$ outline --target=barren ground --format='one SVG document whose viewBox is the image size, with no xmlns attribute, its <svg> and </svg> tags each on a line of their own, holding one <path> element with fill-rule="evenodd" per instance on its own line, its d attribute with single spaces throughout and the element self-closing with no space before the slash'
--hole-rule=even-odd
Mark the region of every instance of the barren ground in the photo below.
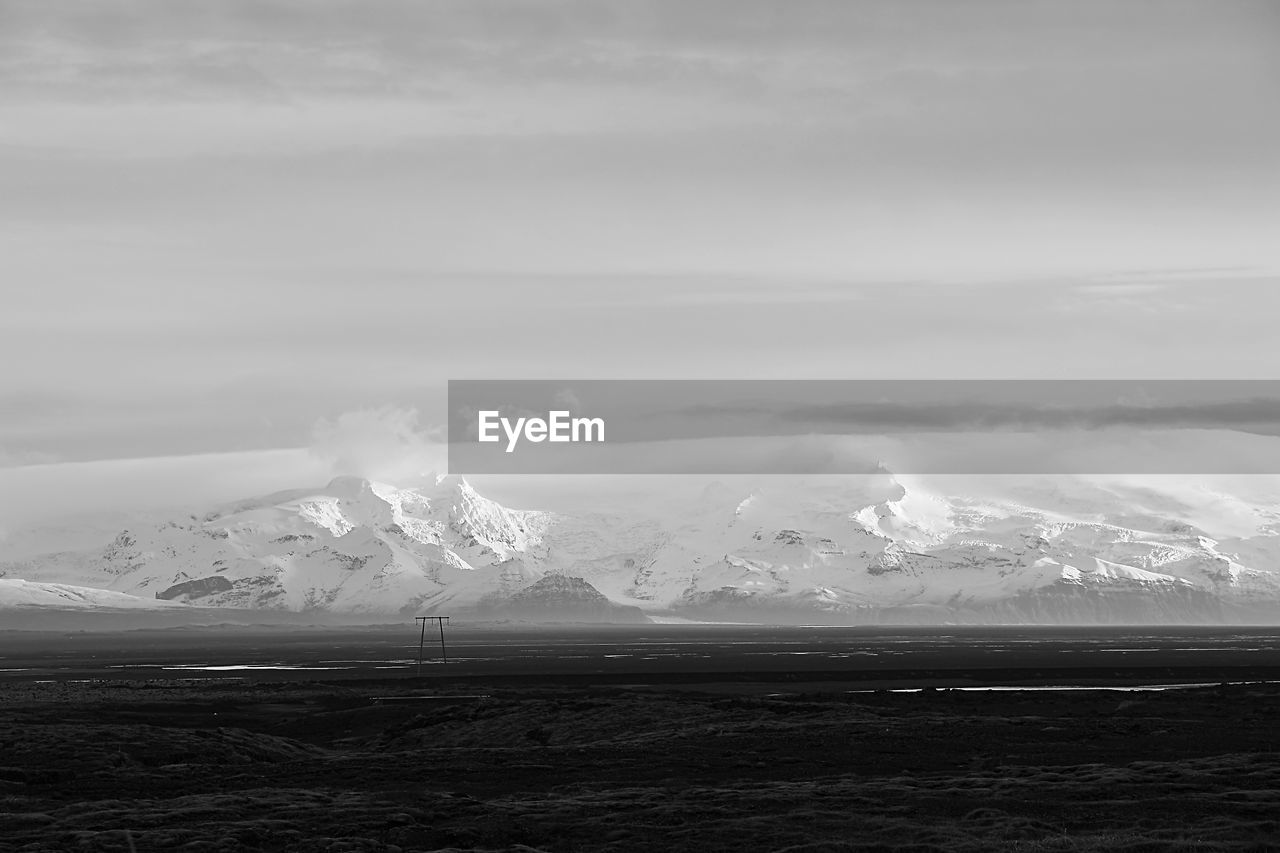
<svg viewBox="0 0 1280 853">
<path fill-rule="evenodd" d="M 738 682 L 601 684 L 398 679 L 382 681 L 136 681 L 0 684 L 0 851 L 604 850 L 1261 850 L 1280 843 L 1280 738 L 1274 724 L 1280 689 L 1264 684 L 1157 692 L 847 692 L 863 684 Z"/>
</svg>

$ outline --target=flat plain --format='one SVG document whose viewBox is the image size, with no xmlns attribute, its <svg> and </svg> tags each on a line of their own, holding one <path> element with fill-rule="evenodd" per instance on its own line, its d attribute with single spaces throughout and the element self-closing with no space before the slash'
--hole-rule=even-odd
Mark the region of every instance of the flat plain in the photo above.
<svg viewBox="0 0 1280 853">
<path fill-rule="evenodd" d="M 1273 725 L 1278 703 L 1275 629 L 770 629 L 748 626 L 649 626 L 627 629 L 460 629 L 449 632 L 449 664 L 430 648 L 419 678 L 413 626 L 357 629 L 234 629 L 0 634 L 0 851 L 827 850 L 1266 850 L 1280 843 L 1280 736 Z"/>
</svg>

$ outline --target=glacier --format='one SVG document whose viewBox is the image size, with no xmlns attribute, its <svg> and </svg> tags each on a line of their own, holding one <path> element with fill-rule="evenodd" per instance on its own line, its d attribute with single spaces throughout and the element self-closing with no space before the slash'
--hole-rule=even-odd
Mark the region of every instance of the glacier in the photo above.
<svg viewBox="0 0 1280 853">
<path fill-rule="evenodd" d="M 0 559 L 0 607 L 48 606 L 60 597 L 79 606 L 183 606 L 356 614 L 449 614 L 482 618 L 642 621 L 645 615 L 703 621 L 877 623 L 1267 623 L 1280 619 L 1280 502 L 1272 492 L 1241 494 L 1174 481 L 1158 485 L 1077 480 L 1027 481 L 993 490 L 990 482 L 955 482 L 882 473 L 876 475 L 713 483 L 613 510 L 549 511 L 512 509 L 482 495 L 462 476 L 435 476 L 409 488 L 344 475 L 319 488 L 276 493 L 159 521 L 131 524 L 103 545 Z"/>
</svg>

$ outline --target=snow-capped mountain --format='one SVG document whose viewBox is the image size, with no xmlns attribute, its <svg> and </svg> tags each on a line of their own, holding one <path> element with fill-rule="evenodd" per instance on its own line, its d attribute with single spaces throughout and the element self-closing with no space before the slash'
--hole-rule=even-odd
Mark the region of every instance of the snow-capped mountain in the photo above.
<svg viewBox="0 0 1280 853">
<path fill-rule="evenodd" d="M 884 475 L 743 484 L 713 484 L 688 495 L 673 495 L 648 514 L 514 511 L 484 497 L 459 477 L 438 478 L 425 488 L 400 488 L 344 476 L 319 489 L 281 493 L 158 524 L 132 525 L 104 548 L 54 553 L 0 564 L 0 576 L 41 584 L 71 584 L 170 604 L 371 613 L 554 614 L 558 618 L 633 620 L 640 610 L 703 619 L 770 621 L 1195 622 L 1280 620 L 1280 500 L 1271 494 L 1242 498 L 1224 492 L 1070 481 L 1026 483 L 1000 491 Z"/>
<path fill-rule="evenodd" d="M 97 609 L 142 610 L 173 609 L 177 606 L 170 602 L 148 599 L 103 589 L 54 583 L 41 583 L 14 579 L 0 578 L 0 603 L 9 607 L 50 608 L 59 609 Z"/>
<path fill-rule="evenodd" d="M 518 558 L 537 541 L 550 518 L 544 514 L 509 510 L 481 497 L 462 480 L 443 478 L 426 490 L 406 490 L 345 476 L 320 489 L 281 493 L 224 507 L 204 515 L 123 530 L 104 549 L 48 554 L 0 566 L 5 577 L 79 584 L 155 599 L 212 606 L 381 612 L 447 605 L 468 606 L 491 594 L 520 589 L 543 575 L 523 569 Z"/>
</svg>

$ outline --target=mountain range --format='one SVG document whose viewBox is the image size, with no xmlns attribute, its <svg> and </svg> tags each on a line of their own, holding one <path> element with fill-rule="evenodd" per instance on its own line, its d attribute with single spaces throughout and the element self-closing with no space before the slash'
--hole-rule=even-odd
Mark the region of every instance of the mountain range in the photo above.
<svg viewBox="0 0 1280 853">
<path fill-rule="evenodd" d="M 323 487 L 277 493 L 175 518 L 131 524 L 104 544 L 0 560 L 0 607 L 237 608 L 354 614 L 449 614 L 488 619 L 624 622 L 679 618 L 703 621 L 862 623 L 1262 623 L 1280 621 L 1280 501 L 1183 486 L 1115 488 L 1082 482 L 1034 483 L 1000 494 L 944 491 L 921 479 L 887 474 L 759 484 L 716 483 L 656 501 L 653 507 L 620 512 L 516 510 L 489 499 L 457 476 L 433 477 L 424 486 L 402 488 L 354 477 L 338 477 Z"/>
</svg>

